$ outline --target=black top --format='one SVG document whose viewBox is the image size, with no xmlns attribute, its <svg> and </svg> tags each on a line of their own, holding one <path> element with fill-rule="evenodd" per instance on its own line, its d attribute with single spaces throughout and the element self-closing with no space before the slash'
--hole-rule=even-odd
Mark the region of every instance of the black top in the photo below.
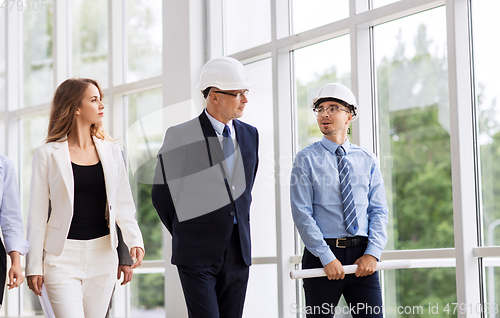
<svg viewBox="0 0 500 318">
<path fill-rule="evenodd" d="M 73 175 L 74 179 L 74 212 L 70 228 L 67 239 L 88 240 L 98 238 L 106 235 L 110 233 L 107 221 L 105 217 L 106 207 L 106 193 L 104 176 L 101 161 L 94 165 L 84 166 L 79 165 L 72 162 Z"/>
</svg>

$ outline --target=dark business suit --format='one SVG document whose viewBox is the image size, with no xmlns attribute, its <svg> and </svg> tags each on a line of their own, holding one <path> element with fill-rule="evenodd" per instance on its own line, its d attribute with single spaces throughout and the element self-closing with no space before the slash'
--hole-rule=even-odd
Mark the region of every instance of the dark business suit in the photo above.
<svg viewBox="0 0 500 318">
<path fill-rule="evenodd" d="M 199 117 L 185 123 L 170 128 L 166 133 L 164 143 L 159 152 L 152 194 L 153 203 L 161 220 L 172 235 L 172 264 L 177 265 L 190 317 L 241 317 L 248 278 L 248 268 L 251 264 L 251 251 L 249 215 L 251 195 L 258 164 L 258 134 L 256 128 L 237 120 L 233 120 L 237 143 L 237 164 L 230 178 L 225 164 L 223 152 L 218 137 L 206 114 L 203 111 Z M 238 223 L 233 224 L 235 215 Z"/>
</svg>

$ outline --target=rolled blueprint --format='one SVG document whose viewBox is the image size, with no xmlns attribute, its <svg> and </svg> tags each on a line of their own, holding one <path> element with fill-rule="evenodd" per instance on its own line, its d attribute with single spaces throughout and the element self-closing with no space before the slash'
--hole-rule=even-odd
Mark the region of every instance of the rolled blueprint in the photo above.
<svg viewBox="0 0 500 318">
<path fill-rule="evenodd" d="M 323 268 L 313 268 L 315 269 L 295 270 L 290 272 L 291 279 L 312 278 L 317 277 L 321 277 L 326 276 L 325 272 Z M 376 271 L 385 270 L 399 269 L 411 267 L 411 260 L 388 260 L 386 261 L 378 262 L 377 265 Z M 357 267 L 357 265 L 345 265 L 344 268 L 345 274 L 355 274 Z"/>
</svg>

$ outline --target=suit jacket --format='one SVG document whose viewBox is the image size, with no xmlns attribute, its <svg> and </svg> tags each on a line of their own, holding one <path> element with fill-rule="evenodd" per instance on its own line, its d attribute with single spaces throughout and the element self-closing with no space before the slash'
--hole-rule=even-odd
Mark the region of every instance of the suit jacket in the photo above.
<svg viewBox="0 0 500 318">
<path fill-rule="evenodd" d="M 158 154 L 158 159 L 152 191 L 152 201 L 161 220 L 172 235 L 172 263 L 176 265 L 208 266 L 219 260 L 228 245 L 233 227 L 234 217 L 236 213 L 243 259 L 247 265 L 251 264 L 250 220 L 249 213 L 252 198 L 251 193 L 258 165 L 258 133 L 256 128 L 237 120 L 233 121 L 237 139 L 235 172 L 228 174 L 222 149 L 217 135 L 204 111 L 199 117 L 168 129 L 165 136 L 164 143 Z"/>
<path fill-rule="evenodd" d="M 49 253 L 57 256 L 61 254 L 67 237 L 73 216 L 74 200 L 74 183 L 69 150 L 66 138 L 55 142 L 51 142 L 36 148 L 33 159 L 28 222 L 28 240 L 30 244 L 30 250 L 26 257 L 26 276 L 35 275 L 43 275 L 42 259 L 44 250 Z M 130 247 L 144 247 L 141 233 L 135 218 L 135 208 L 126 171 L 119 146 L 111 142 L 93 137 L 104 172 L 107 200 L 107 213 L 110 229 L 111 247 L 116 248 L 118 244 L 115 223 L 120 227 L 125 243 Z M 49 218 L 49 199 L 51 210 Z"/>
</svg>

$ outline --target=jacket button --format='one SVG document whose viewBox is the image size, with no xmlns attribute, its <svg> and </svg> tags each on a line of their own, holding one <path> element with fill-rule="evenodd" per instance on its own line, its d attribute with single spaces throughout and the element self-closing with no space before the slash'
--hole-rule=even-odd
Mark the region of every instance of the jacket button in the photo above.
<svg viewBox="0 0 500 318">
<path fill-rule="evenodd" d="M 230 212 L 230 216 L 234 216 L 235 213 L 232 211 Z"/>
<path fill-rule="evenodd" d="M 112 208 L 110 204 L 109 209 L 110 211 Z"/>
<path fill-rule="evenodd" d="M 232 190 L 235 190 L 235 186 L 232 186 Z"/>
</svg>

